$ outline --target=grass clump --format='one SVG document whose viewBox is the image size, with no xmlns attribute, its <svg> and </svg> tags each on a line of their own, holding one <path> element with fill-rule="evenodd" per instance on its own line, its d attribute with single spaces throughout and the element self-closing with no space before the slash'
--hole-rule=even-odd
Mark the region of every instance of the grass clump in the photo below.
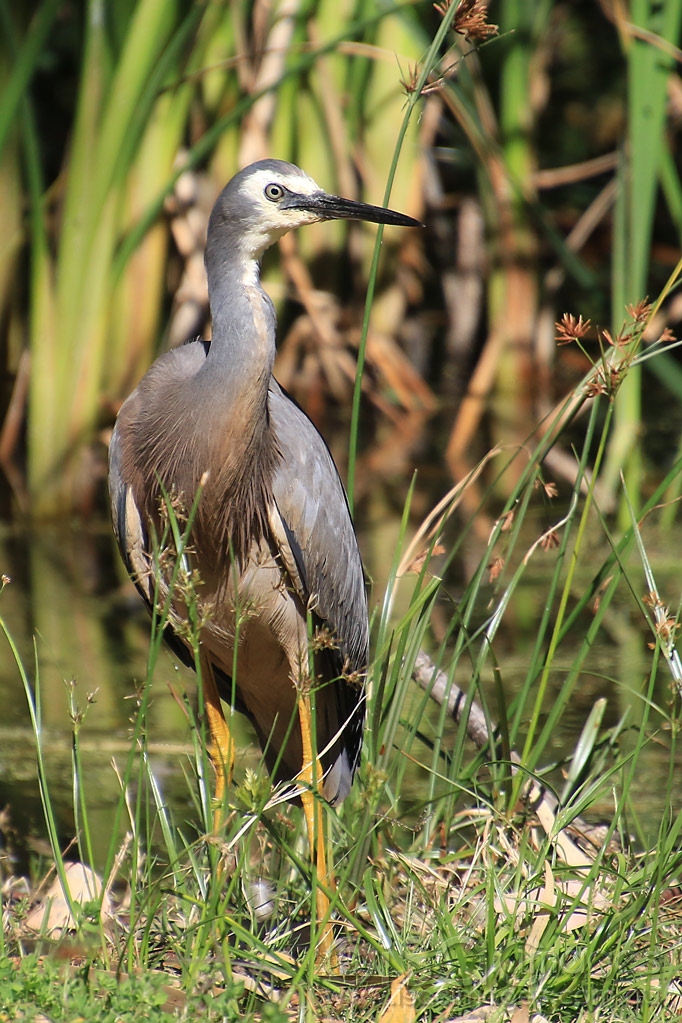
<svg viewBox="0 0 682 1023">
<path fill-rule="evenodd" d="M 199 1016 L 207 1020 L 236 1019 L 242 990 L 239 984 L 215 994 L 200 993 L 187 997 L 165 972 L 146 971 L 133 975 L 120 974 L 94 965 L 83 955 L 81 965 L 73 965 L 33 953 L 24 957 L 0 961 L 0 1013 L 12 1013 L 0 1019 L 43 1021 L 48 1018 L 53 1021 L 94 1020 L 103 1023 L 136 1023 L 143 1020 L 152 1023 L 168 1023 L 179 1018 L 195 1018 Z M 270 1013 L 272 1023 L 284 1023 L 285 1017 Z"/>
<path fill-rule="evenodd" d="M 17 657 L 33 717 L 41 791 L 56 873 L 53 899 L 67 888 L 61 920 L 27 926 L 47 896 L 20 886 L 6 868 L 1 996 L 28 1020 L 34 1004 L 50 1018 L 127 1019 L 129 1002 L 141 1018 L 215 1019 L 387 1021 L 398 1007 L 406 1019 L 450 1022 L 475 1009 L 513 1018 L 643 1020 L 673 1018 L 680 1012 L 678 899 L 682 858 L 682 810 L 677 792 L 680 683 L 675 585 L 654 553 L 665 496 L 679 479 L 682 461 L 677 460 L 620 534 L 615 535 L 599 507 L 599 477 L 619 385 L 634 364 L 656 354 L 643 340 L 653 309 L 644 303 L 630 310 L 627 325 L 617 339 L 601 334 L 601 352 L 579 386 L 545 423 L 543 437 L 525 448 L 525 463 L 506 505 L 496 507 L 495 479 L 482 491 L 478 469 L 443 501 L 408 543 L 409 500 L 390 578 L 374 620 L 376 650 L 368 693 L 368 722 L 361 776 L 338 814 L 326 807 L 327 846 L 338 877 L 332 897 L 340 971 L 326 973 L 315 960 L 315 889 L 300 812 L 262 771 L 242 767 L 228 796 L 220 835 L 213 832 L 212 776 L 201 719 L 183 696 L 192 742 L 182 760 L 192 809 L 181 816 L 167 803 L 149 751 L 148 685 L 137 692 L 129 757 L 117 767 L 121 795 L 106 863 L 93 863 L 89 790 L 79 754 L 80 711 L 72 708 L 76 845 L 64 855 L 50 801 L 50 779 L 42 765 L 39 673 L 31 680 Z M 549 447 L 579 415 L 588 421 L 570 487 L 544 479 L 542 462 Z M 514 621 L 522 615 L 527 580 L 541 596 L 525 650 L 514 644 Z M 556 747 L 556 731 L 577 702 L 584 709 L 582 731 L 572 749 Z M 100 871 L 100 885 L 78 897 L 71 881 L 72 859 Z M 161 599 L 153 621 L 150 672 L 159 653 L 171 603 Z M 558 335 L 587 349 L 589 326 L 564 317 Z M 481 556 L 467 580 L 457 585 L 456 560 L 475 545 Z M 664 749 L 655 781 L 641 786 L 653 746 Z M 479 508 L 453 531 L 450 523 L 473 495 Z M 189 549 L 179 524 L 168 517 L 179 554 Z M 594 661 L 598 645 L 610 651 L 610 663 Z M 484 469 L 500 467 L 501 452 L 492 452 Z M 194 637 L 197 649 L 202 616 L 197 605 Z M 499 472 L 513 463 L 506 451 Z"/>
</svg>

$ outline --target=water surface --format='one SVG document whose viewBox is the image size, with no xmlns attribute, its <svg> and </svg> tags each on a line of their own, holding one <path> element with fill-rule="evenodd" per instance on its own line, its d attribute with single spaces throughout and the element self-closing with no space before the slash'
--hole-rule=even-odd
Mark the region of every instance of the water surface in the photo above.
<svg viewBox="0 0 682 1023">
<path fill-rule="evenodd" d="M 0 610 L 35 688 L 38 681 L 42 716 L 42 740 L 54 805 L 63 839 L 68 842 L 74 834 L 72 777 L 73 710 L 83 715 L 78 735 L 97 854 L 106 857 L 121 787 L 113 763 L 122 768 L 128 755 L 137 697 L 148 670 L 149 619 L 120 562 L 108 522 L 102 521 L 85 530 L 81 524 L 29 531 L 5 524 L 0 530 L 0 570 L 12 579 L 0 597 Z M 596 698 L 605 697 L 608 703 L 603 726 L 614 726 L 625 712 L 634 724 L 643 712 L 642 692 L 650 669 L 649 634 L 629 605 L 616 603 L 547 753 L 559 757 L 570 754 Z M 0 660 L 0 809 L 7 807 L 16 832 L 15 845 L 21 856 L 44 832 L 36 769 L 35 741 L 20 674 L 3 638 Z M 195 677 L 164 648 L 153 674 L 148 717 L 148 738 L 153 767 L 165 796 L 187 820 L 194 814 L 185 777 L 192 772 L 193 743 L 183 696 L 195 697 Z M 548 569 L 541 564 L 528 574 L 495 644 L 510 699 L 525 674 Z M 662 812 L 669 761 L 667 733 L 662 730 L 646 745 L 633 792 L 645 832 L 653 837 Z M 388 517 L 361 541 L 370 558 L 394 550 L 398 524 Z M 662 668 L 657 699 L 664 706 L 670 703 L 669 681 Z M 236 739 L 247 750 L 253 735 L 245 722 Z M 387 567 L 374 569 L 375 592 L 381 593 Z M 548 701 L 562 684 L 560 657 Z M 239 761 L 257 765 L 258 752 L 254 745 Z M 610 818 L 612 810 L 608 794 L 597 811 Z M 664 561 L 664 579 L 676 579 L 676 567 Z M 417 769 L 410 780 L 417 800 L 421 781 Z M 487 694 L 494 714 L 492 678 Z M 654 716 L 652 733 L 664 723 Z M 449 614 L 446 599 L 440 613 Z"/>
</svg>

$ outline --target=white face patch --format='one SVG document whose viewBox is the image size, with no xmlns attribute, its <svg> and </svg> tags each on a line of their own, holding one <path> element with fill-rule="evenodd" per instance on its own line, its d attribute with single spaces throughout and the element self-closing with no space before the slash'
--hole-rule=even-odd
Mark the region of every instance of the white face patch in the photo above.
<svg viewBox="0 0 682 1023">
<path fill-rule="evenodd" d="M 267 247 L 288 231 L 323 219 L 311 211 L 283 208 L 277 200 L 267 197 L 266 190 L 269 185 L 279 185 L 287 191 L 305 195 L 311 195 L 322 191 L 315 181 L 304 173 L 280 173 L 265 169 L 258 169 L 241 183 L 239 190 L 241 196 L 248 200 L 257 216 L 249 230 L 244 233 L 243 240 L 244 247 L 254 258 L 258 258 Z"/>
</svg>

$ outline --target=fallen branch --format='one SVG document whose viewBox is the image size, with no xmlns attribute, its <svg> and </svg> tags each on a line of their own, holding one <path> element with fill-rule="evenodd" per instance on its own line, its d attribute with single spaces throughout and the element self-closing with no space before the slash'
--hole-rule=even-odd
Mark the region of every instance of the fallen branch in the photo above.
<svg viewBox="0 0 682 1023">
<path fill-rule="evenodd" d="M 557 851 L 565 862 L 576 867 L 587 867 L 594 859 L 594 854 L 601 846 L 601 829 L 593 827 L 577 815 L 572 819 L 569 826 L 562 828 L 557 826 L 556 818 L 560 807 L 556 796 L 534 778 L 528 778 L 521 791 L 521 797 L 524 808 L 532 810 L 546 834 L 555 844 Z M 446 704 L 450 716 L 459 725 L 467 704 L 467 695 L 441 670 L 437 668 L 429 656 L 420 650 L 415 660 L 412 676 L 415 681 L 440 706 Z M 470 705 L 466 725 L 467 735 L 477 749 L 481 750 L 488 746 L 494 752 L 497 745 L 496 735 L 490 734 L 484 711 L 474 699 Z M 513 775 L 522 768 L 519 755 L 511 751 L 511 770 Z"/>
</svg>

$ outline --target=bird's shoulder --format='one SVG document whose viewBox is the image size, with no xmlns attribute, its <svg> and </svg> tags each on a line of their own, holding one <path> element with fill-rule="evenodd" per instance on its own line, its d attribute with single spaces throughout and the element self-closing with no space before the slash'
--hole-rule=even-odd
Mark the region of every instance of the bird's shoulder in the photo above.
<svg viewBox="0 0 682 1023">
<path fill-rule="evenodd" d="M 182 392 L 183 384 L 195 376 L 204 364 L 211 343 L 200 339 L 195 339 L 180 346 L 173 348 L 159 356 L 147 371 L 135 388 L 123 403 L 119 411 L 115 428 L 115 435 L 125 433 L 134 437 L 128 431 L 143 428 L 147 431 L 152 417 L 157 413 L 164 420 L 173 414 L 173 405 L 170 397 Z"/>
<path fill-rule="evenodd" d="M 142 396 L 146 396 L 163 391 L 166 386 L 174 386 L 193 377 L 204 365 L 211 343 L 202 339 L 193 339 L 164 353 L 157 358 L 142 379 L 133 395 L 138 393 Z"/>
<path fill-rule="evenodd" d="M 118 535 L 122 536 L 126 502 L 130 500 L 128 493 L 130 487 L 139 497 L 143 487 L 143 473 L 140 466 L 141 451 L 158 436 L 172 438 L 178 433 L 173 428 L 176 407 L 172 399 L 185 382 L 193 377 L 205 362 L 210 343 L 196 339 L 170 350 L 158 357 L 120 408 L 109 445 L 109 487 L 115 528 Z"/>
</svg>

